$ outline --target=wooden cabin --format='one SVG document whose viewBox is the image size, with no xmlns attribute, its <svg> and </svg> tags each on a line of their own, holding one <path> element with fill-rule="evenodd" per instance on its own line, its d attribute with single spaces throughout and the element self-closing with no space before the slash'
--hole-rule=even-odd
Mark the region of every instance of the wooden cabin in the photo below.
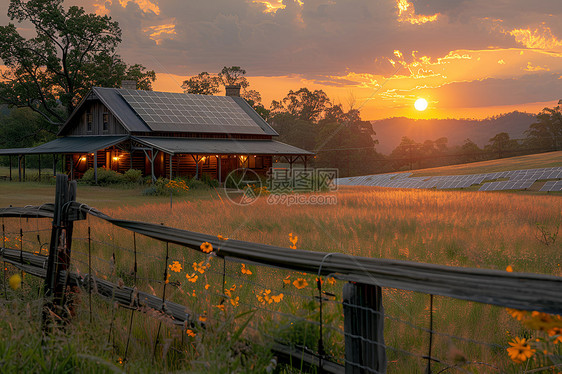
<svg viewBox="0 0 562 374">
<path fill-rule="evenodd" d="M 88 168 L 93 168 L 97 179 L 97 169 L 102 167 L 122 173 L 129 169 L 137 169 L 154 178 L 183 176 L 199 178 L 203 173 L 222 182 L 231 171 L 241 168 L 247 168 L 264 175 L 272 166 L 274 158 L 284 158 L 291 165 L 298 160 L 305 163 L 314 153 L 274 140 L 278 133 L 254 111 L 252 107 L 239 95 L 240 88 L 228 87 L 228 96 L 215 96 L 110 88 L 94 87 L 79 104 L 58 133 L 58 139 L 34 148 L 10 149 L 0 149 L 0 155 L 19 155 L 20 175 L 22 158 L 29 154 L 53 154 L 54 163 L 60 154 L 64 157 L 65 171 L 73 178 L 80 178 Z"/>
</svg>

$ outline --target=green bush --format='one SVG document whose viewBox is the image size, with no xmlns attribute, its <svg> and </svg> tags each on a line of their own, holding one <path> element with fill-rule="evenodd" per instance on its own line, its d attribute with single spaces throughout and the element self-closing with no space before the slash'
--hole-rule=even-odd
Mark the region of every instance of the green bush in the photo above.
<svg viewBox="0 0 562 374">
<path fill-rule="evenodd" d="M 124 177 L 127 182 L 136 184 L 141 183 L 143 178 L 142 176 L 142 172 L 141 170 L 133 169 L 129 169 L 124 173 Z"/>
<path fill-rule="evenodd" d="M 211 187 L 215 187 L 215 188 L 219 186 L 219 184 L 218 180 L 213 178 L 208 174 L 202 174 L 200 178 L 200 181 Z"/>
<path fill-rule="evenodd" d="M 209 185 L 200 180 L 193 178 L 187 181 L 188 186 L 192 189 L 209 189 Z"/>
<path fill-rule="evenodd" d="M 102 186 L 106 185 L 117 184 L 125 184 L 126 180 L 123 174 L 104 168 L 97 168 L 97 184 Z M 84 174 L 81 180 L 82 182 L 94 185 L 96 184 L 95 180 L 94 169 L 90 167 Z"/>
<path fill-rule="evenodd" d="M 190 188 L 186 182 L 182 179 L 178 179 L 170 181 L 169 179 L 160 177 L 156 180 L 154 184 L 142 191 L 142 194 L 146 196 L 167 196 L 171 194 L 178 196 L 186 194 Z"/>
</svg>

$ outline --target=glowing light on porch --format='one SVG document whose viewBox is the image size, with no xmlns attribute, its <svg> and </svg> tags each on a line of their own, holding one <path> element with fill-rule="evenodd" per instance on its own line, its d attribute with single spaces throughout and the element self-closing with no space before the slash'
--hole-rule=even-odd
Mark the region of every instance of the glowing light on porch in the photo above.
<svg viewBox="0 0 562 374">
<path fill-rule="evenodd" d="M 245 156 L 242 155 L 240 156 L 239 157 L 242 163 L 244 163 L 247 159 L 249 157 Z"/>
<path fill-rule="evenodd" d="M 85 156 L 81 156 L 83 157 L 80 157 L 79 161 L 85 162 L 87 159 L 87 157 Z"/>
</svg>

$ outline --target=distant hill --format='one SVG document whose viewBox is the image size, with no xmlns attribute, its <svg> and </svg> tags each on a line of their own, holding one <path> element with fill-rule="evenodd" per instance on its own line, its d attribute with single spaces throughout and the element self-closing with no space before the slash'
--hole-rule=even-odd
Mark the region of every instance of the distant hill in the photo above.
<svg viewBox="0 0 562 374">
<path fill-rule="evenodd" d="M 420 143 L 426 140 L 435 140 L 442 137 L 448 138 L 448 146 L 462 145 L 468 137 L 480 147 L 488 143 L 488 140 L 498 133 L 507 132 L 511 138 L 524 138 L 524 133 L 535 120 L 535 115 L 516 111 L 481 120 L 467 119 L 441 119 L 419 120 L 401 117 L 372 121 L 372 125 L 378 140 L 377 151 L 389 155 L 395 147 L 399 145 L 402 137 L 406 136 Z"/>
</svg>

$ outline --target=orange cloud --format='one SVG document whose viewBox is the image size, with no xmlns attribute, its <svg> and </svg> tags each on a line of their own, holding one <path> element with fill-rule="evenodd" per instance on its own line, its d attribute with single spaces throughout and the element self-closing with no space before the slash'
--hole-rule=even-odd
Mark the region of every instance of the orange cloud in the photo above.
<svg viewBox="0 0 562 374">
<path fill-rule="evenodd" d="M 157 15 L 161 14 L 160 13 L 160 9 L 158 5 L 153 3 L 149 0 L 119 0 L 120 5 L 124 8 L 126 7 L 128 3 L 132 1 L 132 2 L 137 4 L 141 10 L 145 13 L 152 12 Z"/>
<path fill-rule="evenodd" d="M 546 66 L 535 66 L 530 62 L 528 62 L 526 67 L 523 70 L 530 72 L 543 71 L 550 71 L 550 69 Z"/>
<path fill-rule="evenodd" d="M 396 5 L 398 9 L 398 22 L 406 22 L 415 25 L 419 25 L 427 23 L 436 21 L 439 15 L 439 13 L 429 16 L 421 15 L 417 15 L 415 12 L 414 5 L 406 0 L 396 0 Z"/>
<path fill-rule="evenodd" d="M 142 30 L 149 35 L 150 39 L 155 40 L 156 44 L 160 44 L 164 39 L 169 39 L 173 38 L 176 34 L 174 20 L 170 20 L 173 22 L 166 24 L 150 26 Z"/>
<path fill-rule="evenodd" d="M 562 46 L 562 40 L 557 39 L 552 33 L 551 29 L 548 27 L 543 27 L 541 30 L 537 29 L 531 30 L 530 28 L 524 29 L 516 29 L 509 31 L 509 34 L 515 37 L 516 42 L 520 43 L 527 48 L 535 49 L 554 50 Z"/>
<path fill-rule="evenodd" d="M 253 3 L 265 5 L 264 13 L 275 13 L 280 9 L 285 9 L 286 5 L 283 4 L 283 0 L 265 1 L 267 0 L 253 0 Z M 299 3 L 302 5 L 301 1 Z"/>
</svg>

